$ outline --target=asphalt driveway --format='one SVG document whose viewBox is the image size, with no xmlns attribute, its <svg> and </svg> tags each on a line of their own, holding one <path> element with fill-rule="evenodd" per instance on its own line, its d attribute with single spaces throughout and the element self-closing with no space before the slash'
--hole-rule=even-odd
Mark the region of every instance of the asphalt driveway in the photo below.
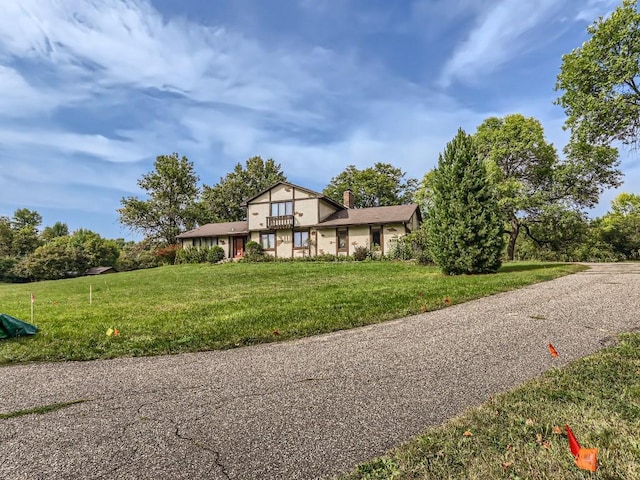
<svg viewBox="0 0 640 480">
<path fill-rule="evenodd" d="M 640 264 L 597 264 L 588 271 L 514 291 L 391 322 L 289 342 L 222 351 L 170 356 L 0 367 L 0 413 L 77 400 L 87 401 L 45 414 L 0 419 L 0 479 L 298 479 L 321 478 L 346 471 L 462 411 L 547 370 L 611 344 L 615 333 L 640 328 Z M 561 355 L 555 360 L 547 352 L 547 342 L 552 342 Z"/>
</svg>

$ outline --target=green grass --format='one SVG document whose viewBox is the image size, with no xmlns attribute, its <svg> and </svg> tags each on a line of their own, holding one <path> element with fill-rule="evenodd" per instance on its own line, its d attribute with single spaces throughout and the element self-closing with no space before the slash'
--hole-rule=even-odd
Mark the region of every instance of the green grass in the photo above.
<svg viewBox="0 0 640 480">
<path fill-rule="evenodd" d="M 0 419 L 6 419 L 35 414 L 44 414 L 58 410 L 64 408 L 87 401 L 88 400 L 75 400 L 75 401 L 56 403 L 35 408 L 15 411 L 7 413 L 0 414 Z"/>
<path fill-rule="evenodd" d="M 386 456 L 361 465 L 358 469 L 340 478 L 344 480 L 365 479 L 463 479 L 468 480 L 503 479 L 620 479 L 629 480 L 640 479 L 640 334 L 623 334 L 619 345 L 574 362 L 566 368 L 552 370 L 510 392 L 496 396 L 482 406 L 471 409 L 463 415 L 425 433 L 392 451 Z M 598 448 L 599 469 L 595 473 L 578 469 L 569 451 L 567 437 L 564 431 L 564 424 L 569 424 L 583 448 Z"/>
<path fill-rule="evenodd" d="M 90 277 L 16 285 L 0 284 L 0 311 L 30 322 L 30 291 L 36 298 L 34 323 L 41 329 L 36 336 L 0 342 L 0 364 L 33 361 L 57 361 L 165 354 L 227 348 L 306 336 L 379 322 L 423 311 L 446 307 L 445 297 L 453 304 L 573 273 L 585 267 L 574 265 L 532 263 L 509 263 L 496 275 L 445 277 L 436 269 L 399 262 L 339 262 L 335 263 L 278 263 L 262 264 L 230 263 L 219 265 L 184 265 Z M 109 327 L 119 330 L 119 336 L 106 336 Z M 89 304 L 89 286 L 93 287 L 93 303 Z"/>
</svg>

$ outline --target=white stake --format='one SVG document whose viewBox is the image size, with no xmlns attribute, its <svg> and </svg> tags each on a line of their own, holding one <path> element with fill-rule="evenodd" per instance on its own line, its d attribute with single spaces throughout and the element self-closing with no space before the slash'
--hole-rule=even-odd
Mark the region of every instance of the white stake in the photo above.
<svg viewBox="0 0 640 480">
<path fill-rule="evenodd" d="M 35 298 L 32 292 L 31 293 L 30 299 L 31 301 L 31 323 L 35 322 L 34 321 L 34 308 Z"/>
<path fill-rule="evenodd" d="M 92 303 L 92 286 L 90 283 L 89 300 L 90 306 Z"/>
</svg>

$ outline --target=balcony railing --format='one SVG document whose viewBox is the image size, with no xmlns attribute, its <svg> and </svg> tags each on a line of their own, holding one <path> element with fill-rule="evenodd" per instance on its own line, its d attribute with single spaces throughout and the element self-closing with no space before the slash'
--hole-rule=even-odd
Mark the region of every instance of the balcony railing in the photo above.
<svg viewBox="0 0 640 480">
<path fill-rule="evenodd" d="M 267 217 L 267 228 L 272 230 L 285 229 L 289 229 L 293 228 L 294 224 L 294 215 L 284 215 L 282 216 L 275 216 Z"/>
</svg>

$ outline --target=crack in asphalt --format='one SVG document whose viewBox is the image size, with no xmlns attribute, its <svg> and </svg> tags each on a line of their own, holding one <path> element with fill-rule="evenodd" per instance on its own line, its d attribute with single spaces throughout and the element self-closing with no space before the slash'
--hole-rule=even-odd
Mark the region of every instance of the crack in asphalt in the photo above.
<svg viewBox="0 0 640 480">
<path fill-rule="evenodd" d="M 213 454 L 213 461 L 223 475 L 227 480 L 232 480 L 225 466 L 221 461 L 221 453 L 193 438 L 185 436 L 180 433 L 180 426 L 175 424 L 175 436 L 179 439 L 190 442 L 194 446 L 202 450 Z"/>
</svg>

